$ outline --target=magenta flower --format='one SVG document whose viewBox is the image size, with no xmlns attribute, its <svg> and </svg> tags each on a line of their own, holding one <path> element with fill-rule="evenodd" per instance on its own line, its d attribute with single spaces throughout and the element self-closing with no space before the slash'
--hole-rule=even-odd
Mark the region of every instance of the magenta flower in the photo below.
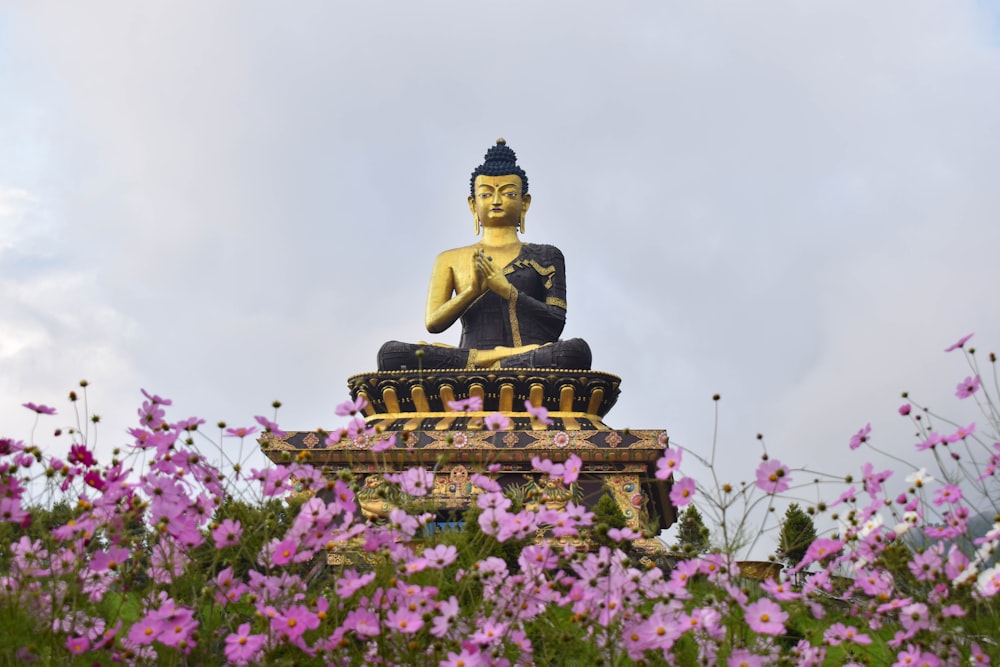
<svg viewBox="0 0 1000 667">
<path fill-rule="evenodd" d="M 949 352 L 963 347 L 964 345 L 974 334 L 970 333 L 960 339 L 955 343 L 951 345 L 944 350 L 945 352 Z"/>
<path fill-rule="evenodd" d="M 745 615 L 747 623 L 754 632 L 771 635 L 778 635 L 784 632 L 785 628 L 784 624 L 788 617 L 778 604 L 767 598 L 762 598 L 746 606 Z"/>
<path fill-rule="evenodd" d="M 789 469 L 776 459 L 771 460 L 762 461 L 756 472 L 757 480 L 757 486 L 767 493 L 782 493 L 788 489 L 790 484 Z"/>
<path fill-rule="evenodd" d="M 542 406 L 536 407 L 529 400 L 525 400 L 525 409 L 532 417 L 534 419 L 545 425 L 550 425 L 554 422 L 548 417 L 548 409 Z"/>
<path fill-rule="evenodd" d="M 898 409 L 899 414 L 903 416 L 909 415 L 911 411 L 911 404 L 902 404 Z"/>
<path fill-rule="evenodd" d="M 231 427 L 226 429 L 225 434 L 228 437 L 237 437 L 242 438 L 251 435 L 257 431 L 257 427 Z"/>
<path fill-rule="evenodd" d="M 850 443 L 850 449 L 855 450 L 863 444 L 867 442 L 871 429 L 871 425 L 869 422 L 852 437 Z"/>
<path fill-rule="evenodd" d="M 956 386 L 956 396 L 961 399 L 967 398 L 977 392 L 980 386 L 980 379 L 978 375 L 976 376 L 968 376 Z"/>
<path fill-rule="evenodd" d="M 22 406 L 37 413 L 37 414 L 54 415 L 56 414 L 56 409 L 45 405 L 30 402 L 22 404 Z"/>
<path fill-rule="evenodd" d="M 75 444 L 71 446 L 67 459 L 70 463 L 79 464 L 88 467 L 95 465 L 97 462 L 93 455 L 85 445 L 79 444 Z"/>
<path fill-rule="evenodd" d="M 657 469 L 655 475 L 656 479 L 665 480 L 670 479 L 674 472 L 679 469 L 682 458 L 682 450 L 678 449 L 666 449 L 662 458 L 657 461 Z"/>
<path fill-rule="evenodd" d="M 251 623 L 244 623 L 239 626 L 238 631 L 227 636 L 224 653 L 227 660 L 240 664 L 246 664 L 257 660 L 266 640 L 266 635 L 250 633 Z"/>
<path fill-rule="evenodd" d="M 675 482 L 669 496 L 671 501 L 675 507 L 682 507 L 687 505 L 692 501 L 695 491 L 696 486 L 693 478 L 687 477 Z"/>
</svg>

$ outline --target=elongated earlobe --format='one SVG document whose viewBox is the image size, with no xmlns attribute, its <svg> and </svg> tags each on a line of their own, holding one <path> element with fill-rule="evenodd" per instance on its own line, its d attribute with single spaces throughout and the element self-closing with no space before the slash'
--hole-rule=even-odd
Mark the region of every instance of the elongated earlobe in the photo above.
<svg viewBox="0 0 1000 667">
<path fill-rule="evenodd" d="M 478 216 L 479 215 L 474 215 L 475 235 L 478 237 L 480 234 L 480 222 Z M 523 230 L 523 219 L 522 221 L 522 232 Z"/>
</svg>

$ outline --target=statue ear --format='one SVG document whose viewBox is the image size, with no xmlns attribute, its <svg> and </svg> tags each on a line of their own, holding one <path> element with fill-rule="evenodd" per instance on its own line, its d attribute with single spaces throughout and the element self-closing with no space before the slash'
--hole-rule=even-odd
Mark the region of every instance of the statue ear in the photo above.
<svg viewBox="0 0 1000 667">
<path fill-rule="evenodd" d="M 478 237 L 480 233 L 480 223 L 476 209 L 475 205 L 475 201 L 474 197 L 470 195 L 468 198 L 469 208 L 473 215 L 474 219 L 474 223 L 475 235 Z"/>
<path fill-rule="evenodd" d="M 531 201 L 531 194 L 526 194 L 522 197 L 523 205 L 523 211 L 527 211 L 530 205 Z"/>
</svg>

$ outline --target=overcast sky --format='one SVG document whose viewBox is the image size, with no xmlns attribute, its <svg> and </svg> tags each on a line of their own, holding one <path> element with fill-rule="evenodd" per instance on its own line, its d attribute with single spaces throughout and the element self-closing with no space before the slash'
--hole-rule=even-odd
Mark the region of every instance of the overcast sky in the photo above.
<svg viewBox="0 0 1000 667">
<path fill-rule="evenodd" d="M 35 438 L 55 454 L 69 444 L 48 437 L 52 426 L 70 424 L 65 396 L 82 377 L 91 381 L 90 407 L 104 417 L 98 443 L 104 451 L 124 442 L 144 388 L 175 400 L 173 415 L 246 425 L 281 398 L 280 424 L 293 431 L 334 426 L 349 375 L 375 369 L 375 352 L 385 339 L 458 341 L 459 330 L 432 337 L 422 329 L 426 286 L 436 252 L 475 241 L 467 205 L 468 175 L 498 136 L 505 137 L 529 175 L 533 200 L 524 240 L 558 245 L 567 257 L 569 316 L 564 336 L 588 339 L 596 368 L 622 376 L 622 398 L 605 421 L 615 428 L 666 428 L 677 443 L 707 454 L 712 436 L 714 393 L 721 393 L 720 474 L 731 480 L 752 478 L 763 432 L 771 454 L 788 463 L 847 473 L 866 459 L 846 449 L 848 438 L 869 420 L 878 444 L 912 458 L 911 429 L 894 413 L 905 388 L 954 415 L 962 411 L 951 393 L 968 371 L 942 348 L 970 331 L 981 350 L 1000 349 L 1000 223 L 1000 10 L 994 1 L 788 2 L 563 2 L 289 3 L 226 2 L 6 3 L 0 16 L 0 434 L 27 439 L 34 417 L 20 404 L 31 400 L 60 408 Z"/>
</svg>

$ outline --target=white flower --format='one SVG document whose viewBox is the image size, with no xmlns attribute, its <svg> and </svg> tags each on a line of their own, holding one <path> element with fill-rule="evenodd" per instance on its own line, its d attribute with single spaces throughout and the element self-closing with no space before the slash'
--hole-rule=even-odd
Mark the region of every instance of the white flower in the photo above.
<svg viewBox="0 0 1000 667">
<path fill-rule="evenodd" d="M 926 468 L 920 468 L 920 469 L 912 473 L 905 478 L 906 482 L 919 488 L 934 480 L 934 478 L 928 474 Z"/>
<path fill-rule="evenodd" d="M 982 572 L 977 579 L 976 587 L 981 594 L 987 597 L 991 597 L 1000 591 L 1000 565 L 996 565 Z"/>
</svg>

